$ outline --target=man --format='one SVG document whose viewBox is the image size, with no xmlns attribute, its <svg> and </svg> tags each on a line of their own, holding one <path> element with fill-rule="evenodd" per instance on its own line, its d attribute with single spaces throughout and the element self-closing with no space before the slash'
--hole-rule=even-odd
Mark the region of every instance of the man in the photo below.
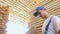
<svg viewBox="0 0 60 34">
<path fill-rule="evenodd" d="M 40 6 L 36 8 L 36 12 L 34 14 L 35 18 L 37 16 L 39 16 L 44 19 L 45 19 L 45 20 L 42 27 L 42 34 L 43 34 L 44 31 L 46 31 L 46 27 L 50 20 L 51 20 L 50 25 L 49 23 L 47 34 L 60 34 L 60 21 L 59 17 L 51 15 L 47 13 L 46 8 L 43 7 L 45 6 Z"/>
</svg>

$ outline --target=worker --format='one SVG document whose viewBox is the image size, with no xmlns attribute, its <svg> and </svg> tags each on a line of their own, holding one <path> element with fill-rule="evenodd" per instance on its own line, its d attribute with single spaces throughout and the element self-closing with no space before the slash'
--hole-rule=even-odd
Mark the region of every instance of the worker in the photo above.
<svg viewBox="0 0 60 34">
<path fill-rule="evenodd" d="M 44 19 L 44 22 L 42 28 L 42 34 L 60 34 L 60 18 L 57 16 L 52 15 L 48 14 L 47 9 L 43 6 L 38 6 L 36 9 L 36 10 L 33 15 L 36 17 L 37 16 L 38 16 Z"/>
</svg>

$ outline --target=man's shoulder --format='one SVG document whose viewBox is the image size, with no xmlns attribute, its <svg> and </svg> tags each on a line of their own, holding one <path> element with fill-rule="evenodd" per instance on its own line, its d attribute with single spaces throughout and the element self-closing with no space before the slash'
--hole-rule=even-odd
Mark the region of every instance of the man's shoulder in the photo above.
<svg viewBox="0 0 60 34">
<path fill-rule="evenodd" d="M 58 16 L 54 16 L 53 14 L 53 20 L 57 20 L 60 19 Z"/>
<path fill-rule="evenodd" d="M 53 15 L 54 20 L 56 18 L 60 18 L 57 16 Z"/>
</svg>

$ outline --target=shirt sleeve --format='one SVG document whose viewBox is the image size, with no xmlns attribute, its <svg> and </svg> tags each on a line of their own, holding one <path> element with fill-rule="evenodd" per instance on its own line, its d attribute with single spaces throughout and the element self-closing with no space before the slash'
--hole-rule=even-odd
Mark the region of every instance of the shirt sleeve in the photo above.
<svg viewBox="0 0 60 34">
<path fill-rule="evenodd" d="M 60 18 L 56 16 L 55 16 L 53 20 L 55 29 L 57 32 L 60 30 Z"/>
</svg>

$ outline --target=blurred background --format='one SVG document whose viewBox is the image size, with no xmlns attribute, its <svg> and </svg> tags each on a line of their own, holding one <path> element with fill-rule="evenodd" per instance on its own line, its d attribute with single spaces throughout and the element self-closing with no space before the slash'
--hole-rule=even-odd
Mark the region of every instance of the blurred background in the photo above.
<svg viewBox="0 0 60 34">
<path fill-rule="evenodd" d="M 46 8 L 48 13 L 52 15 L 53 14 L 53 15 L 56 15 L 60 17 L 60 0 L 0 0 L 0 8 L 1 10 L 0 10 L 0 15 L 3 10 L 3 13 L 7 14 L 5 15 L 5 18 L 6 20 L 3 19 L 2 20 L 4 20 L 5 22 L 2 21 L 2 22 L 0 22 L 0 24 L 3 24 L 3 26 L 0 26 L 0 27 L 2 27 L 6 25 L 6 28 L 2 30 L 4 31 L 3 34 L 5 34 L 4 32 L 5 32 L 4 30 L 6 29 L 7 31 L 6 34 L 41 34 L 41 28 L 43 23 L 43 19 L 39 17 L 34 17 L 33 14 L 35 12 L 36 7 L 40 6 L 40 5 L 43 5 Z M 6 10 L 9 10 L 6 12 Z M 1 18 L 0 21 L 1 21 Z M 2 9 L 2 8 L 4 8 Z M 9 15 L 7 16 L 7 15 Z M 5 23 L 6 22 L 6 24 Z M 7 9 L 6 9 L 7 8 Z M 6 20 L 7 20 L 7 21 Z M 4 23 L 4 24 L 3 23 Z M 0 29 L 1 29 L 1 28 Z"/>
</svg>

